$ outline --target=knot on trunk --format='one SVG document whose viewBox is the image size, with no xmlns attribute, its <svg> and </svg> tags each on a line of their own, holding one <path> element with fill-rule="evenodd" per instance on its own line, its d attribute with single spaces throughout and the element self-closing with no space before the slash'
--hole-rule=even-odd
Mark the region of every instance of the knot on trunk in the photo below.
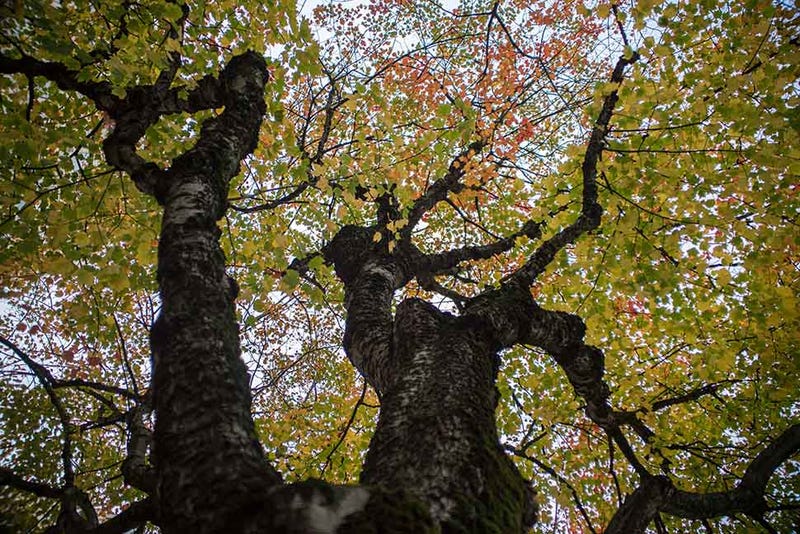
<svg viewBox="0 0 800 534">
<path fill-rule="evenodd" d="M 346 286 L 354 282 L 368 261 L 377 265 L 392 263 L 389 257 L 382 252 L 380 245 L 374 241 L 374 236 L 377 231 L 375 227 L 363 227 L 351 225 L 346 225 L 340 229 L 329 244 L 325 246 L 322 252 L 327 262 L 332 263 L 339 278 L 340 278 Z"/>
<path fill-rule="evenodd" d="M 465 315 L 478 320 L 487 327 L 497 349 L 511 346 L 521 341 L 522 337 L 527 334 L 531 317 L 536 305 L 528 289 L 511 285 L 487 291 L 470 301 L 465 311 Z"/>
</svg>

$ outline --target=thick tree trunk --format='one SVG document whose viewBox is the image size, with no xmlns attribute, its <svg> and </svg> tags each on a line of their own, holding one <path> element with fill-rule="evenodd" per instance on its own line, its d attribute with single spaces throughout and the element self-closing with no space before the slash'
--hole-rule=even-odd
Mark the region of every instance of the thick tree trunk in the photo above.
<svg viewBox="0 0 800 534">
<path fill-rule="evenodd" d="M 62 89 L 89 97 L 116 125 L 103 146 L 108 163 L 128 173 L 141 191 L 155 196 L 164 207 L 158 268 L 162 308 L 151 333 L 153 357 L 153 397 L 156 413 L 152 470 L 145 460 L 145 437 L 132 437 L 134 454 L 121 467 L 127 481 L 150 495 L 100 526 L 86 494 L 76 487 L 69 454 L 64 454 L 65 486 L 58 488 L 26 480 L 5 468 L 0 469 L 0 483 L 63 502 L 58 524 L 48 531 L 72 534 L 128 531 L 152 520 L 167 533 L 449 533 L 522 532 L 535 521 L 536 503 L 531 490 L 499 446 L 494 418 L 499 350 L 524 342 L 549 351 L 585 404 L 587 417 L 607 432 L 641 478 L 640 486 L 627 498 L 606 528 L 606 533 L 643 533 L 659 512 L 694 520 L 744 513 L 765 525 L 766 486 L 777 469 L 800 450 L 800 424 L 787 429 L 752 460 L 736 488 L 699 494 L 677 489 L 667 477 L 652 476 L 637 458 L 620 428 L 630 424 L 646 442 L 654 435 L 632 412 L 615 412 L 610 405 L 602 351 L 584 342 L 585 325 L 577 315 L 540 309 L 531 297 L 530 286 L 560 250 L 597 226 L 603 211 L 597 201 L 597 166 L 617 98 L 615 90 L 605 97 L 583 160 L 583 201 L 579 218 L 542 244 L 524 266 L 493 288 L 469 300 L 449 291 L 463 309 L 457 318 L 421 300 L 408 298 L 393 309 L 394 293 L 414 277 L 426 288 L 437 286 L 435 276 L 450 272 L 463 261 L 489 258 L 512 247 L 517 236 L 540 237 L 539 227 L 531 220 L 517 233 L 489 244 L 426 255 L 414 247 L 410 237 L 427 210 L 462 188 L 463 160 L 484 147 L 476 142 L 457 158 L 446 174 L 413 203 L 393 254 L 371 237 L 401 219 L 398 205 L 388 193 L 378 202 L 377 227 L 344 227 L 323 252 L 345 285 L 347 320 L 344 344 L 350 360 L 381 395 L 381 412 L 358 487 L 336 487 L 316 480 L 286 486 L 264 457 L 254 429 L 246 369 L 240 357 L 239 336 L 234 309 L 237 285 L 226 273 L 217 222 L 225 213 L 229 183 L 238 172 L 240 162 L 254 149 L 264 112 L 263 89 L 268 77 L 264 59 L 252 52 L 233 58 L 218 78 L 206 75 L 193 90 L 172 86 L 180 61 L 173 61 L 153 85 L 129 87 L 124 97 L 116 96 L 108 82 L 81 81 L 80 74 L 58 63 L 0 55 L 0 72 L 45 77 Z M 163 115 L 223 107 L 221 116 L 205 121 L 196 146 L 175 160 L 167 172 L 136 154 L 137 143 Z M 51 394 L 54 379 L 7 340 Z M 625 68 L 639 58 L 634 54 L 618 61 L 610 81 L 621 83 Z M 52 394 L 65 430 L 65 451 L 69 451 L 69 422 Z"/>
<path fill-rule="evenodd" d="M 498 356 L 482 324 L 469 317 L 453 317 L 418 299 L 408 299 L 398 306 L 394 326 L 391 379 L 382 400 L 380 418 L 366 458 L 362 479 L 365 483 L 406 489 L 426 503 L 434 520 L 441 523 L 444 532 L 521 532 L 530 520 L 528 486 L 499 446 L 494 415 L 497 399 L 495 384 Z"/>
<path fill-rule="evenodd" d="M 152 332 L 154 364 L 153 382 L 156 413 L 155 442 L 155 460 L 160 481 L 158 490 L 165 530 L 174 522 L 175 526 L 198 528 L 194 523 L 213 523 L 213 511 L 222 508 L 214 501 L 217 495 L 232 499 L 243 499 L 253 492 L 266 489 L 263 482 L 272 478 L 257 439 L 250 413 L 249 386 L 245 367 L 240 358 L 238 334 L 234 313 L 232 283 L 225 274 L 223 255 L 217 241 L 219 232 L 213 219 L 191 210 L 209 189 L 202 177 L 189 177 L 173 186 L 167 202 L 159 252 L 159 276 L 163 307 Z"/>
<path fill-rule="evenodd" d="M 496 380 L 501 344 L 495 334 L 495 325 L 477 313 L 454 317 L 419 299 L 404 300 L 392 314 L 392 295 L 409 280 L 415 267 L 414 251 L 389 256 L 370 240 L 375 229 L 345 227 L 325 250 L 326 258 L 333 263 L 346 288 L 347 325 L 344 346 L 352 362 L 381 395 L 381 411 L 361 477 L 363 483 L 379 488 L 398 489 L 420 501 L 436 526 L 444 532 L 522 532 L 534 521 L 535 513 L 531 490 L 499 445 L 494 414 L 497 402 Z"/>
<path fill-rule="evenodd" d="M 280 479 L 266 461 L 258 441 L 250 413 L 250 395 L 246 369 L 240 357 L 239 334 L 233 304 L 236 293 L 236 283 L 227 276 L 216 222 L 225 212 L 229 180 L 237 174 L 240 160 L 253 148 L 264 110 L 263 97 L 266 68 L 262 59 L 253 53 L 234 58 L 221 75 L 228 94 L 224 114 L 205 123 L 196 147 L 174 161 L 164 181 L 163 203 L 165 207 L 159 249 L 158 277 L 163 308 L 152 330 L 154 404 L 156 412 L 154 459 L 158 478 L 157 495 L 164 532 L 220 532 L 230 518 L 224 516 L 255 500 L 263 500 L 266 491 Z"/>
</svg>

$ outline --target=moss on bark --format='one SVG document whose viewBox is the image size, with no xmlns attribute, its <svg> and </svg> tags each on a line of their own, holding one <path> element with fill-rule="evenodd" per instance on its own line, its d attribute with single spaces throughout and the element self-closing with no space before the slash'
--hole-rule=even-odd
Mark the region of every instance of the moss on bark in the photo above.
<svg viewBox="0 0 800 534">
<path fill-rule="evenodd" d="M 369 501 L 363 510 L 348 517 L 336 532 L 343 534 L 406 534 L 410 533 L 429 534 L 438 534 L 442 532 L 432 519 L 424 504 L 417 499 L 403 491 L 388 490 L 381 488 L 373 488 Z"/>
</svg>

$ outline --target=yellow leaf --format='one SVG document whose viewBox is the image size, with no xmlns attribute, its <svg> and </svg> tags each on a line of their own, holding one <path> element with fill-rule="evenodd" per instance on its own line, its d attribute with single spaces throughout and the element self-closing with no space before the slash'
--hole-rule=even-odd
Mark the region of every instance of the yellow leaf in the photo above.
<svg viewBox="0 0 800 534">
<path fill-rule="evenodd" d="M 94 276 L 92 272 L 85 269 L 81 269 L 76 272 L 76 277 L 79 283 L 85 285 L 90 285 L 94 283 Z"/>
<path fill-rule="evenodd" d="M 287 236 L 283 233 L 279 233 L 273 238 L 272 243 L 273 247 L 279 249 L 284 249 L 288 242 Z"/>
<path fill-rule="evenodd" d="M 121 291 L 129 287 L 129 281 L 127 277 L 121 274 L 113 276 L 109 281 L 108 284 L 113 290 Z"/>
<path fill-rule="evenodd" d="M 51 272 L 55 274 L 69 274 L 73 271 L 74 267 L 73 263 L 65 257 L 60 256 L 50 261 L 47 265 L 47 269 Z"/>
</svg>

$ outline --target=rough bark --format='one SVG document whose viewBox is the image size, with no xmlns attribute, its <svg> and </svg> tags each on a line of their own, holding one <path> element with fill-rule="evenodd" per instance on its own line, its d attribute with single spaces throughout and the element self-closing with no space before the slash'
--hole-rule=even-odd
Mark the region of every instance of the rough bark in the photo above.
<svg viewBox="0 0 800 534">
<path fill-rule="evenodd" d="M 627 497 L 606 528 L 603 534 L 632 534 L 644 532 L 647 527 L 653 520 L 666 500 L 671 496 L 674 491 L 672 484 L 666 477 L 646 477 L 635 491 Z"/>
<path fill-rule="evenodd" d="M 250 393 L 246 370 L 240 357 L 239 336 L 234 307 L 236 283 L 227 276 L 216 221 L 224 215 L 229 181 L 238 173 L 240 160 L 253 150 L 264 111 L 263 90 L 267 77 L 266 64 L 258 55 L 250 53 L 233 59 L 221 75 L 226 89 L 225 110 L 219 117 L 205 121 L 197 146 L 175 160 L 165 179 L 163 224 L 159 246 L 158 279 L 163 308 L 152 330 L 154 404 L 156 413 L 154 458 L 158 477 L 157 495 L 164 532 L 208 532 L 221 530 L 226 521 L 219 511 L 234 509 L 263 498 L 269 488 L 281 479 L 265 460 L 250 414 Z"/>
<path fill-rule="evenodd" d="M 369 241 L 374 229 L 349 227 L 342 230 L 326 249 L 326 258 L 333 263 L 340 278 L 345 282 L 347 315 L 345 348 L 349 357 L 381 395 L 381 412 L 361 476 L 362 482 L 375 487 L 399 489 L 420 500 L 436 525 L 446 532 L 523 532 L 536 517 L 530 489 L 499 445 L 494 416 L 497 400 L 495 385 L 499 359 L 498 327 L 484 316 L 469 314 L 456 318 L 419 299 L 403 300 L 392 315 L 392 298 L 395 291 L 406 283 L 419 265 L 429 265 L 410 248 L 391 257 Z"/>
<path fill-rule="evenodd" d="M 420 497 L 446 532 L 521 532 L 531 523 L 532 515 L 527 485 L 499 445 L 494 416 L 497 400 L 495 384 L 498 362 L 497 347 L 485 333 L 484 325 L 470 317 L 453 317 L 418 299 L 407 299 L 398 306 L 394 326 L 392 361 L 394 381 L 383 397 L 379 421 L 365 463 L 361 479 L 367 483 L 407 489 Z"/>
<path fill-rule="evenodd" d="M 607 528 L 608 533 L 642 533 L 659 512 L 694 519 L 744 513 L 758 518 L 766 509 L 764 494 L 770 475 L 800 449 L 800 425 L 792 426 L 754 458 L 737 488 L 726 492 L 696 494 L 676 489 L 666 477 L 653 477 L 638 462 L 619 427 L 630 424 L 646 441 L 652 434 L 632 413 L 614 412 L 609 404 L 602 351 L 584 343 L 585 326 L 578 316 L 540 309 L 528 289 L 560 250 L 597 226 L 603 211 L 597 200 L 597 166 L 618 95 L 608 94 L 589 141 L 583 164 L 583 203 L 577 220 L 543 243 L 522 268 L 500 285 L 472 299 L 459 299 L 461 314 L 454 317 L 419 299 L 406 299 L 393 311 L 394 293 L 413 278 L 434 288 L 436 275 L 452 270 L 461 262 L 489 257 L 512 248 L 516 237 L 540 238 L 539 224 L 529 221 L 520 231 L 496 242 L 426 256 L 411 244 L 412 230 L 428 210 L 462 188 L 463 165 L 455 165 L 414 202 L 394 254 L 371 238 L 400 216 L 397 203 L 388 193 L 379 202 L 378 227 L 345 227 L 322 253 L 345 285 L 347 321 L 344 343 L 349 358 L 381 396 L 380 418 L 362 471 L 362 487 L 338 487 L 314 480 L 286 486 L 265 459 L 254 430 L 246 370 L 241 359 L 234 307 L 237 285 L 226 275 L 217 222 L 225 213 L 229 182 L 238 173 L 240 161 L 253 150 L 264 113 L 263 90 L 268 77 L 263 59 L 251 52 L 233 58 L 218 78 L 207 76 L 187 95 L 171 85 L 179 61 L 152 86 L 130 87 L 125 97 L 114 96 L 108 83 L 84 82 L 62 64 L 0 56 L 0 72 L 51 79 L 59 88 L 84 94 L 117 123 L 103 146 L 108 163 L 128 173 L 142 192 L 155 196 L 164 208 L 158 268 L 162 310 L 152 330 L 154 404 L 156 416 L 152 459 L 145 459 L 150 437 L 142 426 L 138 409 L 130 412 L 128 458 L 122 468 L 126 481 L 151 495 L 100 525 L 87 496 L 74 486 L 68 418 L 54 390 L 63 385 L 14 347 L 47 391 L 64 427 L 64 486 L 59 488 L 29 481 L 2 467 L 0 483 L 43 497 L 62 500 L 62 512 L 53 532 L 124 532 L 151 520 L 167 532 L 298 533 L 521 532 L 534 522 L 536 509 L 533 493 L 499 445 L 494 418 L 499 351 L 526 342 L 549 352 L 585 403 L 587 416 L 611 436 L 643 479 L 641 485 L 628 497 Z M 136 143 L 163 114 L 221 107 L 226 111 L 204 123 L 197 145 L 163 170 L 136 154 Z M 618 83 L 635 57 L 620 59 L 610 80 Z M 471 158 L 484 147 L 476 142 L 456 159 Z"/>
</svg>

